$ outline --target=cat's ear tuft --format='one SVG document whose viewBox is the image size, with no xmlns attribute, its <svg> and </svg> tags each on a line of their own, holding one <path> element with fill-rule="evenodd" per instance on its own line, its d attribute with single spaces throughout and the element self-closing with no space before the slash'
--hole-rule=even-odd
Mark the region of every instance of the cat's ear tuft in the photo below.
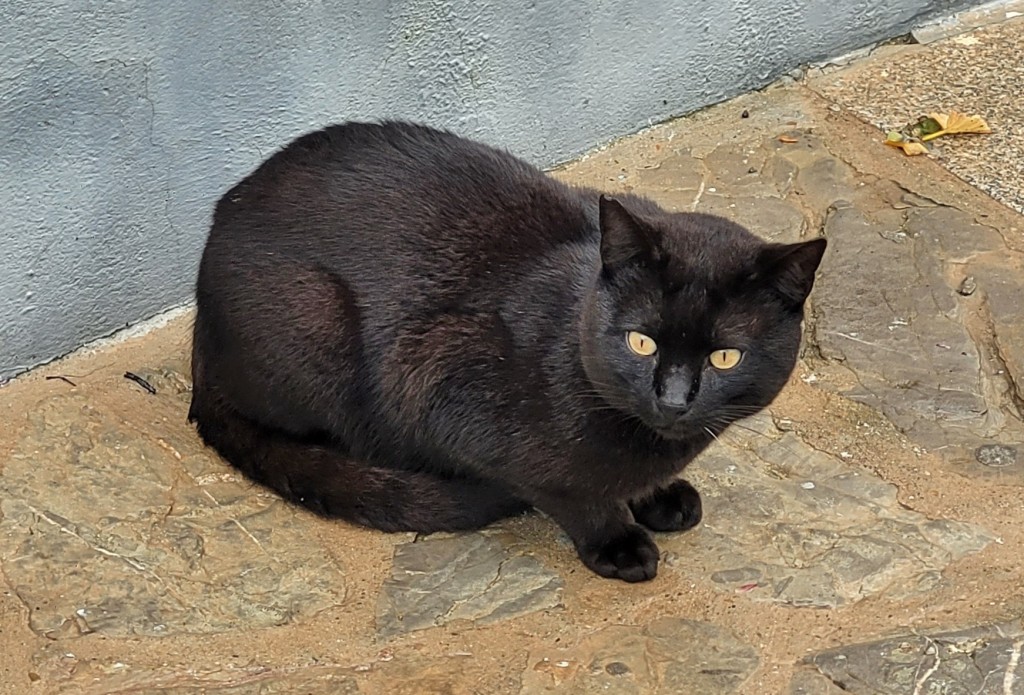
<svg viewBox="0 0 1024 695">
<path fill-rule="evenodd" d="M 802 305 L 810 293 L 815 279 L 815 275 L 828 243 L 823 237 L 808 241 L 791 244 L 774 244 L 767 247 L 761 252 L 759 263 L 759 275 L 769 280 L 776 291 L 796 308 Z"/>
<path fill-rule="evenodd" d="M 653 233 L 647 225 L 635 217 L 617 200 L 602 194 L 599 199 L 599 220 L 601 236 L 601 256 L 603 264 L 606 268 L 611 268 L 638 257 L 654 261 L 659 255 L 658 246 Z"/>
</svg>

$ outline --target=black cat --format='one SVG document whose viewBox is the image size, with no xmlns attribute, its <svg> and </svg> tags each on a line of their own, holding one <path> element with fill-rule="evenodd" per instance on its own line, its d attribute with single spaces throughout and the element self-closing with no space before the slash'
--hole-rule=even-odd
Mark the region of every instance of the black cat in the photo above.
<svg viewBox="0 0 1024 695">
<path fill-rule="evenodd" d="M 534 507 L 550 515 L 571 537 L 584 564 L 602 576 L 638 582 L 655 577 L 659 552 L 648 531 L 680 531 L 697 524 L 702 510 L 697 490 L 675 476 L 734 420 L 757 412 L 772 401 L 795 368 L 804 304 L 826 245 L 822 238 L 791 245 L 765 243 L 734 223 L 704 214 L 669 214 L 639 196 L 610 197 L 564 185 L 506 153 L 428 127 L 391 122 L 382 124 L 347 123 L 303 136 L 273 156 L 219 200 L 199 272 L 193 358 L 194 395 L 189 415 L 204 440 L 244 474 L 313 511 L 389 531 L 450 531 L 475 528 Z"/>
</svg>

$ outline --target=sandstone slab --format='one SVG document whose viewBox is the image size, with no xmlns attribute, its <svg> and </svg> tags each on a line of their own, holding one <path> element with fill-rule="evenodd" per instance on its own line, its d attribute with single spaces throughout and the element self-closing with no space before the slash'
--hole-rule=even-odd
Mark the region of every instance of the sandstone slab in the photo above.
<svg viewBox="0 0 1024 695">
<path fill-rule="evenodd" d="M 539 692 L 579 695 L 606 693 L 617 695 L 666 695 L 678 693 L 699 693 L 703 695 L 724 695 L 737 692 L 757 667 L 759 660 L 756 650 L 740 641 L 726 629 L 704 622 L 667 617 L 642 626 L 617 625 L 600 630 L 586 637 L 575 647 L 565 650 L 541 650 L 531 653 L 529 665 L 523 676 L 523 695 Z"/>
<path fill-rule="evenodd" d="M 382 588 L 377 611 L 378 633 L 384 637 L 441 625 L 456 620 L 489 623 L 556 606 L 560 603 L 563 583 L 560 577 L 533 557 L 510 552 L 494 537 L 478 533 L 428 539 L 399 545 L 395 551 L 392 573 Z"/>
<path fill-rule="evenodd" d="M 995 537 L 986 530 L 971 524 L 948 519 L 930 519 L 898 504 L 895 487 L 866 471 L 812 449 L 792 433 L 746 437 L 743 447 L 715 447 L 687 472 L 704 498 L 704 522 L 693 532 L 661 539 L 662 547 L 671 552 L 668 565 L 686 573 L 695 565 L 723 590 L 732 591 L 753 600 L 777 602 L 796 606 L 837 607 L 880 595 L 898 599 L 926 592 L 941 582 L 943 569 L 952 561 L 983 549 Z"/>
<path fill-rule="evenodd" d="M 913 225 L 915 217 L 899 211 L 871 216 L 852 206 L 834 208 L 824 227 L 831 244 L 823 262 L 823 275 L 840 279 L 817 286 L 814 302 L 815 340 L 822 357 L 841 363 L 855 373 L 857 385 L 846 394 L 880 410 L 900 428 L 928 446 L 937 447 L 949 442 L 948 427 L 960 427 L 986 433 L 989 404 L 985 399 L 980 352 L 963 322 L 962 297 L 946 281 L 942 262 L 934 252 L 942 224 L 951 224 L 951 219 Z"/>
<path fill-rule="evenodd" d="M 129 656 L 122 660 L 86 660 L 76 657 L 74 653 L 49 649 L 36 656 L 35 675 L 48 687 L 47 691 L 80 695 L 236 695 L 288 695 L 294 693 L 305 695 L 357 695 L 361 690 L 354 670 L 330 664 L 308 664 L 285 667 L 271 667 L 259 665 L 237 665 L 201 666 L 165 665 L 155 668 L 140 668 Z"/>
<path fill-rule="evenodd" d="M 175 430 L 154 423 L 146 432 L 79 394 L 44 399 L 28 417 L 28 426 L 0 475 L 0 556 L 6 577 L 21 600 L 28 606 L 31 629 L 54 640 L 96 633 L 109 636 L 193 634 L 278 625 L 309 616 L 344 600 L 344 579 L 341 569 L 318 545 L 307 542 L 309 517 L 241 479 L 194 438 L 174 435 Z"/>
</svg>

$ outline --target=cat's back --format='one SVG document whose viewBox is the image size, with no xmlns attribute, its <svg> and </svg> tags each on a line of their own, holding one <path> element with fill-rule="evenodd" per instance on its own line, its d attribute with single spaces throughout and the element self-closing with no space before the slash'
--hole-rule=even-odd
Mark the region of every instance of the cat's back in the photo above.
<svg viewBox="0 0 1024 695">
<path fill-rule="evenodd" d="M 260 167 L 221 198 L 215 213 L 210 243 L 226 242 L 236 251 L 248 248 L 258 253 L 271 251 L 314 258 L 322 264 L 368 262 L 387 256 L 416 265 L 443 262 L 456 272 L 461 261 L 504 258 L 505 263 L 542 252 L 547 248 L 591 233 L 596 201 L 590 201 L 525 162 L 501 150 L 433 128 L 402 122 L 366 123 L 349 122 L 304 135 L 268 159 Z"/>
</svg>

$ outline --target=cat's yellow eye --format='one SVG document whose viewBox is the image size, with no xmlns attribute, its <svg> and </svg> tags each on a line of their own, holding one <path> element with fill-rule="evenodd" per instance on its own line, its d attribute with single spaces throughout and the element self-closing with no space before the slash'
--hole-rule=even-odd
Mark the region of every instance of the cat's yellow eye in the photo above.
<svg viewBox="0 0 1024 695">
<path fill-rule="evenodd" d="M 651 356 L 656 352 L 657 348 L 656 342 L 648 336 L 636 331 L 629 331 L 627 334 L 627 341 L 631 350 L 638 355 L 643 356 Z"/>
<path fill-rule="evenodd" d="M 737 349 L 728 348 L 716 350 L 710 354 L 709 361 L 714 368 L 721 370 L 729 370 L 737 366 L 742 359 L 743 353 Z"/>
</svg>

